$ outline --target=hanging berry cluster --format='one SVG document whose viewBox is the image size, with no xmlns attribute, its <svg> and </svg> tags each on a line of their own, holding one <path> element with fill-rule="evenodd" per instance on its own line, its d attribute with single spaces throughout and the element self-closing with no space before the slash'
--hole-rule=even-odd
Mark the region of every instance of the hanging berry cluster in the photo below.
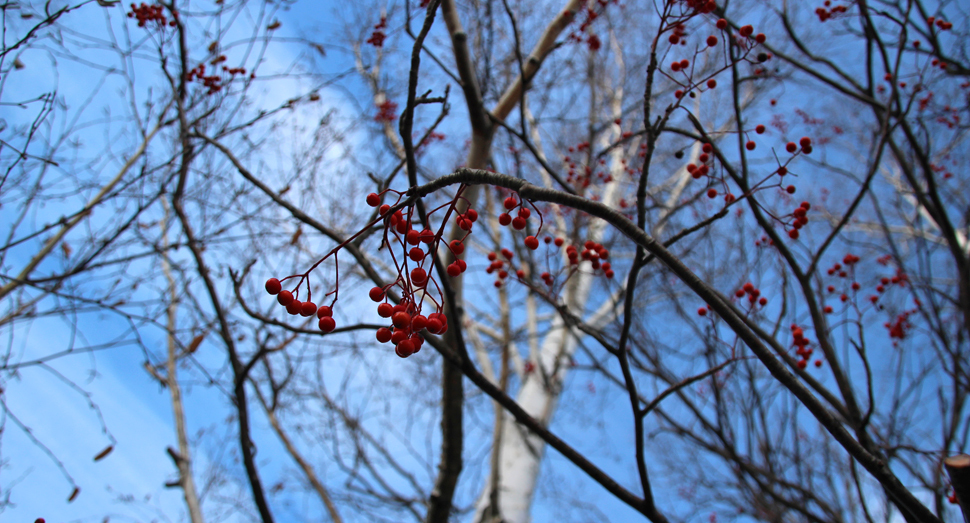
<svg viewBox="0 0 970 523">
<path fill-rule="evenodd" d="M 804 336 L 804 330 L 796 324 L 792 324 L 791 328 L 793 339 L 792 345 L 796 348 L 796 355 L 802 358 L 796 362 L 799 369 L 805 369 L 813 353 L 813 349 L 809 348 L 810 340 Z M 823 361 L 819 360 L 815 360 L 815 367 L 821 367 Z"/>
<path fill-rule="evenodd" d="M 792 219 L 791 226 L 792 227 L 788 232 L 789 237 L 794 240 L 799 238 L 799 230 L 808 223 L 807 213 L 811 206 L 809 202 L 803 201 L 800 206 L 795 209 L 791 215 Z"/>
<path fill-rule="evenodd" d="M 206 94 L 210 96 L 220 92 L 227 83 L 232 81 L 238 75 L 245 75 L 247 71 L 243 67 L 235 68 L 231 68 L 226 66 L 222 66 L 222 73 L 228 75 L 228 79 L 219 74 L 206 74 L 206 64 L 200 64 L 187 73 L 186 78 L 187 82 L 194 82 L 202 84 L 207 90 Z M 220 55 L 212 60 L 210 63 L 215 66 L 228 60 L 225 55 Z"/>
<path fill-rule="evenodd" d="M 748 282 L 735 292 L 736 298 L 742 298 L 747 295 L 750 306 L 754 307 L 756 303 L 762 307 L 766 305 L 768 301 L 766 297 L 762 297 L 759 289 L 755 287 L 752 283 Z"/>
<path fill-rule="evenodd" d="M 366 41 L 366 43 L 370 44 L 377 48 L 383 47 L 384 40 L 386 39 L 386 35 L 383 30 L 387 28 L 387 21 L 386 16 L 382 16 L 380 22 L 372 27 L 374 30 L 371 35 Z"/>
<path fill-rule="evenodd" d="M 386 100 L 377 106 L 378 108 L 378 113 L 374 119 L 380 123 L 389 123 L 394 121 L 397 116 L 396 111 L 398 106 L 394 101 Z"/>
<path fill-rule="evenodd" d="M 316 263 L 304 274 L 289 276 L 280 280 L 272 277 L 266 284 L 266 290 L 277 298 L 290 314 L 308 317 L 317 314 L 319 329 L 327 334 L 337 328 L 332 309 L 338 298 L 339 273 L 335 275 L 335 286 L 325 296 L 333 298 L 329 305 L 317 307 L 311 300 L 310 273 L 330 257 L 334 256 L 335 272 L 339 270 L 335 259 L 339 250 L 364 232 L 380 222 L 384 224 L 382 247 L 387 247 L 398 277 L 386 285 L 372 288 L 368 294 L 371 300 L 378 303 L 376 310 L 379 316 L 390 320 L 390 325 L 377 329 L 376 338 L 381 343 L 392 343 L 398 356 L 405 358 L 419 351 L 424 341 L 423 332 L 436 335 L 446 333 L 449 319 L 442 313 L 443 303 L 442 289 L 435 278 L 436 252 L 447 252 L 450 259 L 445 271 L 451 277 L 457 277 L 467 270 L 466 262 L 460 258 L 465 249 L 464 241 L 471 232 L 478 217 L 478 212 L 469 207 L 464 213 L 457 212 L 456 205 L 460 202 L 469 203 L 461 196 L 466 187 L 462 185 L 453 199 L 427 213 L 428 221 L 437 214 L 444 214 L 441 226 L 435 231 L 427 224 L 418 224 L 415 206 L 407 205 L 399 207 L 405 194 L 389 189 L 380 194 L 374 193 L 367 195 L 366 202 L 370 207 L 377 208 L 377 217 L 355 235 L 335 248 Z M 465 232 L 464 236 L 446 243 L 441 242 L 444 227 L 452 215 L 458 228 Z M 290 279 L 297 279 L 296 289 L 282 290 L 282 283 Z M 393 193 L 397 198 L 393 205 L 383 203 L 383 196 Z M 392 290 L 397 290 L 401 297 L 397 303 L 390 303 Z M 300 301 L 299 295 L 305 283 L 306 301 Z M 424 314 L 429 305 L 433 312 Z"/>
<path fill-rule="evenodd" d="M 844 5 L 831 6 L 831 0 L 825 0 L 823 7 L 820 7 L 815 10 L 815 14 L 819 17 L 819 22 L 825 22 L 836 17 L 836 16 L 847 12 L 848 8 Z"/>
<path fill-rule="evenodd" d="M 173 27 L 177 25 L 178 14 L 177 11 L 172 11 L 173 20 L 168 22 L 164 12 L 164 7 L 160 4 L 155 4 L 149 5 L 145 3 L 138 5 L 133 3 L 129 5 L 131 9 L 127 14 L 128 18 L 138 19 L 137 27 L 146 27 L 149 22 L 155 23 L 157 27 L 163 27 L 168 26 Z"/>
</svg>

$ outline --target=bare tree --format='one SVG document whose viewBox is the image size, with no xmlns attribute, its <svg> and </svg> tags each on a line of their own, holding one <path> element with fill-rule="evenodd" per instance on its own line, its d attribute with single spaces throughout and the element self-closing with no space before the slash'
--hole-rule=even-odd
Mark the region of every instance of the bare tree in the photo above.
<svg viewBox="0 0 970 523">
<path fill-rule="evenodd" d="M 299 517 L 329 520 L 526 522 L 540 510 L 559 518 L 625 520 L 635 513 L 653 522 L 723 518 L 768 521 L 953 521 L 964 498 L 959 455 L 968 452 L 970 260 L 966 165 L 966 14 L 957 2 L 894 1 L 803 4 L 687 0 L 522 2 L 433 0 L 335 6 L 325 28 L 311 27 L 310 9 L 291 40 L 279 36 L 297 2 L 132 5 L 125 28 L 140 38 L 105 45 L 123 60 L 148 63 L 159 90 L 146 96 L 139 69 L 122 68 L 131 99 L 125 123 L 137 132 L 113 177 L 89 177 L 51 151 L 32 151 L 29 132 L 54 113 L 53 99 L 37 98 L 37 122 L 17 129 L 9 184 L 32 204 L 63 197 L 43 174 L 56 166 L 85 205 L 55 225 L 39 225 L 26 210 L 15 221 L 3 255 L 25 245 L 33 255 L 3 283 L 8 317 L 22 321 L 41 303 L 57 318 L 86 306 L 120 315 L 146 356 L 147 368 L 170 392 L 179 451 L 171 451 L 192 522 L 226 509 L 266 522 L 281 518 L 298 491 L 316 500 Z M 240 468 L 232 486 L 194 479 L 184 385 L 190 378 L 223 395 Z M 23 28 L 11 51 L 48 47 L 82 61 L 83 40 L 64 18 L 98 6 L 81 5 Z M 33 276 L 79 225 L 90 223 L 85 261 Z M 305 50 L 291 68 L 275 69 L 268 57 L 282 48 Z M 79 352 L 70 349 L 3 368 L 9 373 Z M 127 218 L 92 222 L 91 208 L 108 205 Z M 236 499 L 208 495 L 210 488 L 247 492 Z M 108 293 L 88 283 L 117 279 Z M 120 27 L 116 8 L 105 27 Z M 146 340 L 165 339 L 164 352 Z"/>
</svg>

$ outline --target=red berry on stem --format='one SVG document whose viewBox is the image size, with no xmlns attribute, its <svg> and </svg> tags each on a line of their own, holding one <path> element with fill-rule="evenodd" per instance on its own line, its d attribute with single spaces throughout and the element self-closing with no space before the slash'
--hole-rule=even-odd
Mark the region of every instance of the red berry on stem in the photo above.
<svg viewBox="0 0 970 523">
<path fill-rule="evenodd" d="M 387 303 L 383 303 L 378 306 L 377 311 L 379 316 L 383 318 L 387 318 L 391 317 L 394 312 L 393 310 L 393 306 Z"/>
<path fill-rule="evenodd" d="M 402 358 L 406 358 L 414 353 L 414 344 L 409 340 L 404 340 L 397 345 L 395 349 L 395 353 Z"/>
<path fill-rule="evenodd" d="M 392 333 L 390 329 L 386 327 L 381 327 L 376 332 L 376 339 L 381 343 L 386 343 L 390 341 L 392 336 Z"/>
<path fill-rule="evenodd" d="M 790 153 L 795 153 L 798 147 L 794 142 L 788 142 L 786 145 L 786 150 Z"/>
<path fill-rule="evenodd" d="M 707 85 L 709 89 L 711 89 L 715 88 L 717 84 L 716 80 L 712 78 L 707 81 Z"/>
<path fill-rule="evenodd" d="M 411 271 L 411 280 L 415 285 L 422 286 L 426 283 L 428 278 L 426 271 L 422 268 L 418 267 Z"/>
<path fill-rule="evenodd" d="M 511 221 L 512 227 L 516 230 L 522 230 L 525 228 L 527 220 L 520 216 L 515 218 Z"/>
<path fill-rule="evenodd" d="M 517 200 L 514 197 L 510 196 L 504 200 L 504 205 L 505 209 L 510 210 L 516 207 L 518 204 Z"/>
<path fill-rule="evenodd" d="M 452 277 L 456 277 L 461 274 L 461 270 L 457 263 L 452 263 L 447 266 L 446 269 L 447 274 Z"/>
<path fill-rule="evenodd" d="M 406 327 L 411 321 L 411 317 L 408 313 L 404 312 L 397 312 L 392 315 L 392 322 L 395 327 L 402 328 Z"/>
<path fill-rule="evenodd" d="M 700 307 L 697 312 L 699 316 L 706 316 L 707 312 L 707 309 L 704 307 Z"/>
<path fill-rule="evenodd" d="M 383 300 L 385 296 L 384 290 L 380 287 L 373 287 L 369 292 L 369 296 L 371 300 L 375 302 L 379 302 Z"/>
<path fill-rule="evenodd" d="M 722 18 L 717 20 L 716 25 L 717 28 L 723 30 L 727 28 L 728 24 L 726 20 Z"/>
<path fill-rule="evenodd" d="M 512 221 L 512 218 L 508 213 L 504 213 L 499 216 L 499 221 L 500 225 L 504 226 L 508 226 Z"/>
<path fill-rule="evenodd" d="M 313 303 L 308 301 L 302 303 L 300 313 L 301 316 L 308 317 L 313 316 L 317 311 L 317 306 Z"/>
<path fill-rule="evenodd" d="M 290 291 L 285 291 L 285 290 L 278 293 L 277 298 L 278 302 L 282 305 L 287 306 L 294 301 L 294 297 Z"/>
<path fill-rule="evenodd" d="M 298 300 L 292 300 L 286 307 L 286 311 L 291 315 L 297 315 L 301 313 L 302 307 L 302 302 Z"/>
<path fill-rule="evenodd" d="M 718 41 L 717 37 L 713 35 L 712 35 L 707 38 L 707 45 L 711 47 L 717 45 Z"/>
<path fill-rule="evenodd" d="M 316 312 L 318 318 L 328 317 L 332 317 L 332 307 L 324 305 L 319 307 Z"/>
<path fill-rule="evenodd" d="M 265 286 L 266 291 L 270 294 L 273 295 L 279 294 L 282 288 L 281 282 L 275 278 L 271 278 L 266 281 Z"/>
<path fill-rule="evenodd" d="M 322 332 L 327 333 L 332 332 L 335 328 L 336 324 L 333 318 L 328 316 L 319 319 L 318 323 L 318 327 Z"/>
<path fill-rule="evenodd" d="M 366 202 L 369 206 L 374 207 L 379 206 L 381 201 L 380 196 L 375 193 L 369 193 L 366 198 Z"/>
<path fill-rule="evenodd" d="M 426 328 L 428 322 L 428 318 L 420 314 L 413 317 L 411 323 L 412 330 L 416 332 Z"/>
<path fill-rule="evenodd" d="M 754 150 L 756 147 L 756 143 L 753 141 L 748 141 L 745 146 L 747 150 L 752 151 L 750 150 Z"/>
<path fill-rule="evenodd" d="M 764 125 L 760 125 L 760 124 L 756 126 L 755 130 L 757 134 L 762 134 L 764 133 L 766 129 Z"/>
<path fill-rule="evenodd" d="M 536 250 L 539 245 L 538 239 L 533 236 L 529 236 L 525 238 L 524 243 L 525 246 L 532 250 Z"/>
</svg>

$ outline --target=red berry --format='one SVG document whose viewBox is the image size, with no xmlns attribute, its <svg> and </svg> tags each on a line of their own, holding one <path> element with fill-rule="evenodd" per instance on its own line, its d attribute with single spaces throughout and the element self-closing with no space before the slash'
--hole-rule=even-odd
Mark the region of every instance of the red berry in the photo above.
<svg viewBox="0 0 970 523">
<path fill-rule="evenodd" d="M 717 84 L 716 80 L 712 78 L 707 81 L 707 85 L 709 89 L 711 89 L 715 88 Z"/>
<path fill-rule="evenodd" d="M 762 34 L 764 33 L 760 33 L 755 36 L 755 40 L 759 43 L 761 44 L 765 43 L 766 39 L 766 35 Z"/>
<path fill-rule="evenodd" d="M 380 216 L 384 216 L 389 212 L 390 208 L 390 206 L 386 204 L 380 206 L 379 211 Z"/>
<path fill-rule="evenodd" d="M 411 321 L 411 317 L 408 313 L 404 312 L 397 312 L 392 315 L 391 320 L 395 327 L 402 328 L 408 326 Z"/>
<path fill-rule="evenodd" d="M 512 227 L 517 230 L 522 230 L 525 228 L 527 221 L 524 217 L 519 216 L 511 220 Z"/>
<path fill-rule="evenodd" d="M 436 236 L 434 232 L 428 229 L 425 229 L 420 232 L 418 236 L 420 241 L 427 244 L 434 242 Z M 469 229 L 470 227 L 470 221 L 469 223 Z"/>
<path fill-rule="evenodd" d="M 411 329 L 415 332 L 419 331 L 427 327 L 428 322 L 428 318 L 420 314 L 413 317 L 411 323 Z"/>
<path fill-rule="evenodd" d="M 385 294 L 381 287 L 373 287 L 369 292 L 369 296 L 372 301 L 377 302 L 384 300 Z"/>
<path fill-rule="evenodd" d="M 318 311 L 317 306 L 313 303 L 308 301 L 302 303 L 300 311 L 300 315 L 305 317 L 309 317 L 314 315 Z"/>
<path fill-rule="evenodd" d="M 826 306 L 822 309 L 824 313 L 829 314 L 833 312 L 833 308 L 830 306 Z"/>
<path fill-rule="evenodd" d="M 707 312 L 707 309 L 704 307 L 700 307 L 697 312 L 699 316 L 706 316 Z"/>
<path fill-rule="evenodd" d="M 406 358 L 414 353 L 414 344 L 409 340 L 404 340 L 396 346 L 395 351 L 396 355 L 402 358 Z"/>
<path fill-rule="evenodd" d="M 504 213 L 499 216 L 499 221 L 500 225 L 504 226 L 508 226 L 512 221 L 512 218 L 508 213 Z"/>
<path fill-rule="evenodd" d="M 795 153 L 798 147 L 794 142 L 788 142 L 786 145 L 786 150 L 790 153 Z"/>
<path fill-rule="evenodd" d="M 381 303 L 377 309 L 378 315 L 383 318 L 387 318 L 391 317 L 394 311 L 392 306 L 388 303 Z"/>
<path fill-rule="evenodd" d="M 762 306 L 766 305 L 768 300 L 764 297 L 761 297 L 759 300 L 759 304 Z"/>
<path fill-rule="evenodd" d="M 756 147 L 756 143 L 753 141 L 748 141 L 745 146 L 747 150 L 752 151 L 750 150 L 754 150 Z"/>
<path fill-rule="evenodd" d="M 531 216 L 531 212 L 528 208 L 524 207 L 521 207 L 518 212 L 518 216 L 527 219 Z"/>
<path fill-rule="evenodd" d="M 465 216 L 466 218 L 473 222 L 477 221 L 478 217 L 478 212 L 473 209 L 470 208 L 466 211 Z"/>
<path fill-rule="evenodd" d="M 554 243 L 557 247 L 561 247 L 564 243 L 564 239 L 562 238 L 555 238 Z"/>
<path fill-rule="evenodd" d="M 439 334 L 443 332 L 443 323 L 437 318 L 432 318 L 429 316 L 428 322 L 426 327 L 429 332 L 433 334 Z"/>
<path fill-rule="evenodd" d="M 811 144 L 811 139 L 808 137 L 802 137 L 799 142 L 799 145 L 803 147 L 810 146 Z"/>
<path fill-rule="evenodd" d="M 423 286 L 427 282 L 428 278 L 426 271 L 422 268 L 419 267 L 412 270 L 410 275 L 412 283 L 418 286 Z"/>
<path fill-rule="evenodd" d="M 288 314 L 293 315 L 299 315 L 302 310 L 302 302 L 294 299 L 286 306 L 286 310 Z"/>
<path fill-rule="evenodd" d="M 717 28 L 722 30 L 726 28 L 727 28 L 728 24 L 726 20 L 722 18 L 717 20 L 716 25 Z"/>
<path fill-rule="evenodd" d="M 817 367 L 821 367 L 823 363 L 822 364 L 822 360 L 816 360 L 815 362 L 815 366 Z"/>
<path fill-rule="evenodd" d="M 614 276 L 614 271 L 612 270 L 608 270 L 604 271 L 605 278 L 612 279 Z"/>
<path fill-rule="evenodd" d="M 278 293 L 277 298 L 278 302 L 282 305 L 287 306 L 294 301 L 294 297 L 290 291 L 285 291 L 285 290 Z"/>
<path fill-rule="evenodd" d="M 783 176 L 787 174 L 787 168 L 784 166 L 780 166 L 777 170 L 776 172 L 781 176 Z"/>
<path fill-rule="evenodd" d="M 504 200 L 504 205 L 505 209 L 510 210 L 515 208 L 518 204 L 517 200 L 514 197 L 510 196 Z"/>
<path fill-rule="evenodd" d="M 392 333 L 390 329 L 386 327 L 380 327 L 376 332 L 376 339 L 381 343 L 386 343 L 390 341 L 392 336 Z"/>
<path fill-rule="evenodd" d="M 456 263 L 452 263 L 447 266 L 446 271 L 448 275 L 452 277 L 456 277 L 460 275 L 462 271 L 461 272 L 460 266 Z"/>
<path fill-rule="evenodd" d="M 538 239 L 533 236 L 529 236 L 525 238 L 524 243 L 525 246 L 532 250 L 536 250 L 539 245 Z"/>
<path fill-rule="evenodd" d="M 799 238 L 799 231 L 796 229 L 791 229 L 788 233 L 789 237 L 794 240 Z"/>
<path fill-rule="evenodd" d="M 717 45 L 718 41 L 717 37 L 713 35 L 712 35 L 707 38 L 707 45 L 711 47 Z"/>
<path fill-rule="evenodd" d="M 708 197 L 713 199 L 714 198 L 717 196 L 717 190 L 712 188 L 707 191 L 707 195 Z"/>
<path fill-rule="evenodd" d="M 753 33 L 753 26 L 749 25 L 744 25 L 746 26 L 742 26 L 739 30 L 740 35 L 746 37 L 750 37 Z"/>
<path fill-rule="evenodd" d="M 369 206 L 374 207 L 379 207 L 381 200 L 380 196 L 375 193 L 369 193 L 366 198 L 366 202 Z"/>
<path fill-rule="evenodd" d="M 316 312 L 317 317 L 320 318 L 327 317 L 331 317 L 333 313 L 332 312 L 332 307 L 324 305 L 319 307 Z"/>
<path fill-rule="evenodd" d="M 760 124 L 756 126 L 755 130 L 757 134 L 762 134 L 764 133 L 766 129 L 764 125 L 760 125 Z"/>
<path fill-rule="evenodd" d="M 798 368 L 801 369 L 805 369 L 807 366 L 807 361 L 805 360 L 799 360 L 797 363 Z"/>
<path fill-rule="evenodd" d="M 459 240 L 455 239 L 450 242 L 450 246 L 452 251 L 455 255 L 461 255 L 464 251 L 464 247 L 463 243 Z"/>
<path fill-rule="evenodd" d="M 318 324 L 319 329 L 323 332 L 326 333 L 332 332 L 336 327 L 335 320 L 331 317 L 327 316 L 319 319 Z"/>
<path fill-rule="evenodd" d="M 407 232 L 405 236 L 405 242 L 411 245 L 416 245 L 420 243 L 419 236 L 419 231 L 411 229 Z"/>
<path fill-rule="evenodd" d="M 787 192 L 790 194 L 794 194 L 796 191 L 796 189 L 794 185 L 790 185 L 786 188 L 786 192 Z"/>
<path fill-rule="evenodd" d="M 273 295 L 279 294 L 282 288 L 281 282 L 275 278 L 271 278 L 266 281 L 265 286 L 266 291 L 270 294 Z"/>
</svg>

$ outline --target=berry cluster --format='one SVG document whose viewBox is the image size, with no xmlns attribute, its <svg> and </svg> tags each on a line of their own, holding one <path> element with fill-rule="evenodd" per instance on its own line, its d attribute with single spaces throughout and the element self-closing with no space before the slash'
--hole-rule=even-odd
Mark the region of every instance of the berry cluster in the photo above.
<svg viewBox="0 0 970 523">
<path fill-rule="evenodd" d="M 580 259 L 589 261 L 593 270 L 602 270 L 605 277 L 612 278 L 614 275 L 611 265 L 607 260 L 609 256 L 609 251 L 601 244 L 589 240 L 584 243 L 582 252 L 575 245 L 568 245 L 565 249 L 570 265 L 579 265 Z"/>
<path fill-rule="evenodd" d="M 318 318 L 318 326 L 320 330 L 326 333 L 332 332 L 336 326 L 335 320 L 332 317 L 333 312 L 330 306 L 318 306 L 309 300 L 309 288 L 308 291 L 308 300 L 304 302 L 299 300 L 291 291 L 286 290 L 282 290 L 282 284 L 280 280 L 275 278 L 269 278 L 265 284 L 265 289 L 269 294 L 277 296 L 277 300 L 279 304 L 285 307 L 287 312 L 291 315 L 299 315 L 305 317 L 312 317 L 315 313 Z"/>
<path fill-rule="evenodd" d="M 478 218 L 478 213 L 469 207 L 464 213 L 456 212 L 459 202 L 468 203 L 461 195 L 466 188 L 462 184 L 453 200 L 427 213 L 429 219 L 440 211 L 445 214 L 444 223 L 454 213 L 458 228 L 467 233 L 461 238 L 442 245 L 441 238 L 444 222 L 437 232 L 427 225 L 415 227 L 414 206 L 401 204 L 405 194 L 388 189 L 381 194 L 373 193 L 367 195 L 366 204 L 377 209 L 377 216 L 356 234 L 336 247 L 303 274 L 289 276 L 280 281 L 272 277 L 266 284 L 266 291 L 274 295 L 290 314 L 298 314 L 307 317 L 317 314 L 319 329 L 327 334 L 336 328 L 332 307 L 337 300 L 339 281 L 326 296 L 334 295 L 330 306 L 317 307 L 310 299 L 309 274 L 332 255 L 335 259 L 339 250 L 376 224 L 384 222 L 383 247 L 387 246 L 398 275 L 394 281 L 384 286 L 371 288 L 369 298 L 378 303 L 377 312 L 380 317 L 390 319 L 391 325 L 377 330 L 376 337 L 380 343 L 393 342 L 397 356 L 405 358 L 419 351 L 424 341 L 422 331 L 432 334 L 441 334 L 447 331 L 448 321 L 441 311 L 443 305 L 442 292 L 434 276 L 435 253 L 448 249 L 454 258 L 445 271 L 454 278 L 466 270 L 466 263 L 458 257 L 465 251 L 464 242 Z M 292 291 L 282 289 L 282 282 L 291 278 L 298 278 L 296 289 Z M 395 304 L 390 303 L 388 295 L 393 287 L 401 292 L 401 299 Z M 394 206 L 382 202 L 385 193 L 394 193 L 398 196 Z M 300 302 L 298 294 L 306 281 L 307 300 Z M 430 303 L 435 311 L 425 316 L 422 312 L 423 307 Z M 432 296 L 436 289 L 438 300 Z"/>
<path fill-rule="evenodd" d="M 523 205 L 513 196 L 509 196 L 504 201 L 505 212 L 500 215 L 498 220 L 500 225 L 505 226 L 511 225 L 513 229 L 521 231 L 526 228 L 528 219 L 531 215 L 531 210 Z M 538 240 L 533 236 L 528 236 L 525 240 L 524 244 L 532 250 L 538 249 Z M 517 215 L 513 218 L 510 212 L 515 210 L 518 207 Z M 541 214 L 539 214 L 540 221 L 539 230 L 542 228 L 542 223 Z"/>
<path fill-rule="evenodd" d="M 146 27 L 148 23 L 153 22 L 159 27 L 163 27 L 167 25 L 173 27 L 177 25 L 178 14 L 177 11 L 172 11 L 173 20 L 168 22 L 164 12 L 164 7 L 160 4 L 155 4 L 149 5 L 145 3 L 138 5 L 133 3 L 129 5 L 131 9 L 127 14 L 128 18 L 138 19 L 138 27 Z"/>
<path fill-rule="evenodd" d="M 952 23 L 946 21 L 941 18 L 931 16 L 927 18 L 927 22 L 930 26 L 935 25 L 939 30 L 944 31 L 952 29 Z"/>
<path fill-rule="evenodd" d="M 486 268 L 485 272 L 489 274 L 496 274 L 497 279 L 494 283 L 495 288 L 500 288 L 505 280 L 509 275 L 508 271 L 513 269 L 512 262 L 514 254 L 511 250 L 504 248 L 500 251 L 503 259 L 499 258 L 498 254 L 494 252 L 490 252 L 487 257 L 491 264 Z M 524 276 L 523 270 L 517 270 L 515 275 L 521 280 Z"/>
<path fill-rule="evenodd" d="M 387 21 L 385 16 L 382 16 L 380 22 L 373 26 L 374 31 L 366 41 L 366 43 L 373 45 L 375 47 L 379 48 L 383 47 L 384 40 L 387 39 L 383 29 L 387 28 Z"/>
<path fill-rule="evenodd" d="M 187 73 L 186 78 L 187 82 L 196 82 L 202 84 L 207 90 L 206 94 L 210 96 L 220 92 L 226 84 L 234 79 L 236 75 L 246 75 L 246 68 L 230 68 L 226 66 L 222 66 L 222 72 L 229 75 L 228 80 L 219 74 L 206 75 L 206 64 L 200 64 Z M 226 55 L 220 55 L 211 61 L 212 66 L 227 61 Z"/>
<path fill-rule="evenodd" d="M 799 369 L 804 369 L 808 366 L 808 361 L 811 357 L 813 353 L 813 349 L 809 348 L 810 340 L 804 336 L 803 329 L 796 324 L 792 324 L 791 328 L 793 339 L 792 345 L 797 348 L 795 354 L 802 358 L 796 362 Z M 815 367 L 821 367 L 823 361 L 819 360 L 815 360 Z"/>
<path fill-rule="evenodd" d="M 397 117 L 396 112 L 398 106 L 394 101 L 386 100 L 377 106 L 379 110 L 377 115 L 375 117 L 375 121 L 382 123 L 389 123 L 394 121 Z"/>
<path fill-rule="evenodd" d="M 811 206 L 809 202 L 803 201 L 792 213 L 793 220 L 791 224 L 792 228 L 788 232 L 789 237 L 794 240 L 799 238 L 799 230 L 808 223 L 807 213 Z"/>
<path fill-rule="evenodd" d="M 842 14 L 847 12 L 848 8 L 845 5 L 831 6 L 831 0 L 825 0 L 823 7 L 820 7 L 815 10 L 815 14 L 819 17 L 819 21 L 824 22 L 835 17 L 837 15 Z"/>
<path fill-rule="evenodd" d="M 747 282 L 739 289 L 735 293 L 735 298 L 742 298 L 747 294 L 750 306 L 754 307 L 756 302 L 761 306 L 765 306 L 768 302 L 767 298 L 761 296 L 760 290 L 751 283 Z"/>
</svg>

